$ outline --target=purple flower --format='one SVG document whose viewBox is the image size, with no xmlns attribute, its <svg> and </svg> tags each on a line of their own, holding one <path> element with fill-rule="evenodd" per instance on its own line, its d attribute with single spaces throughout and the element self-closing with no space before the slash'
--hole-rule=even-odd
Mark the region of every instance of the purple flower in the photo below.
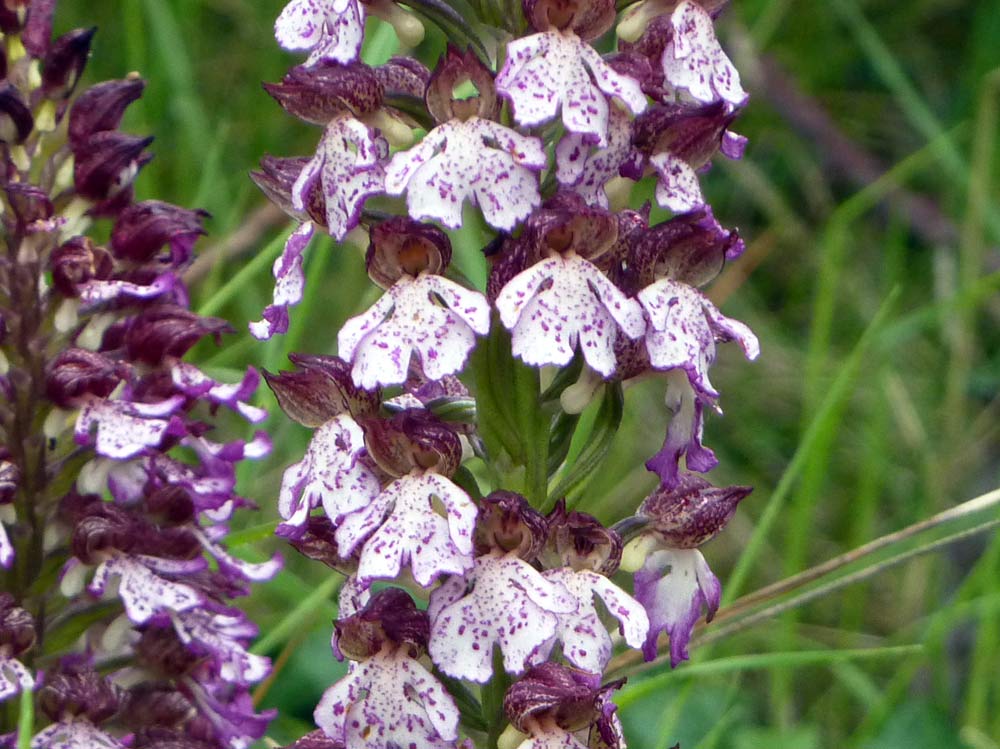
<svg viewBox="0 0 1000 749">
<path fill-rule="evenodd" d="M 395 579 L 403 566 L 410 564 L 415 582 L 427 588 L 439 576 L 445 574 L 461 574 L 472 567 L 473 531 L 477 514 L 476 506 L 465 492 L 445 477 L 433 472 L 405 475 L 386 487 L 371 504 L 344 518 L 336 534 L 341 556 L 349 556 L 364 538 L 357 574 L 358 581 L 364 585 L 375 579 Z M 432 505 L 435 500 L 442 505 L 446 515 L 442 516 Z"/>
<path fill-rule="evenodd" d="M 620 168 L 632 152 L 631 143 L 631 118 L 617 106 L 612 106 L 609 111 L 606 144 L 594 148 L 585 135 L 569 132 L 562 137 L 556 147 L 557 177 L 560 184 L 583 196 L 587 203 L 607 209 L 610 205 L 604 188 L 608 181 L 618 176 Z"/>
<path fill-rule="evenodd" d="M 7 593 L 0 593 L 0 703 L 24 690 L 33 689 L 35 681 L 31 673 L 16 657 L 31 649 L 36 639 L 34 620 L 26 610 L 16 605 L 14 597 Z"/>
<path fill-rule="evenodd" d="M 91 594 L 99 597 L 109 590 L 108 585 L 112 579 L 117 579 L 117 596 L 121 598 L 129 619 L 136 624 L 142 624 L 158 613 L 186 611 L 202 604 L 203 598 L 192 586 L 170 580 L 165 575 L 185 575 L 205 568 L 205 560 L 200 557 L 189 561 L 175 560 L 145 555 L 131 555 L 115 551 L 98 564 L 88 588 Z M 78 569 L 79 562 L 72 559 L 64 572 L 64 581 Z"/>
<path fill-rule="evenodd" d="M 341 414 L 317 429 L 302 460 L 285 470 L 279 497 L 279 512 L 284 521 L 279 530 L 285 535 L 296 537 L 303 534 L 310 510 L 322 504 L 327 517 L 336 524 L 345 516 L 370 504 L 380 493 L 379 482 L 372 470 L 362 459 L 364 452 L 364 436 L 362 430 L 350 415 Z"/>
<path fill-rule="evenodd" d="M 292 0 L 282 11 L 275 23 L 275 35 L 278 42 L 283 48 L 290 50 L 310 50 L 310 55 L 307 64 L 311 65 L 326 59 L 346 64 L 358 58 L 364 34 L 364 7 L 360 0 Z"/>
<path fill-rule="evenodd" d="M 301 171 L 292 188 L 292 206 L 297 211 L 306 211 L 310 201 L 310 193 L 318 183 L 324 197 L 328 231 L 338 240 L 343 240 L 347 233 L 358 224 L 363 203 L 370 196 L 384 192 L 385 171 L 382 162 L 388 156 L 389 145 L 380 134 L 352 116 L 346 114 L 329 121 L 315 154 Z"/>
<path fill-rule="evenodd" d="M 92 444 L 99 455 L 116 459 L 126 459 L 136 456 L 148 448 L 157 448 L 167 434 L 183 434 L 183 425 L 175 416 L 183 405 L 185 398 L 179 394 L 155 403 L 137 403 L 124 400 L 112 400 L 93 397 L 82 408 L 76 422 L 75 433 L 76 442 L 82 445 Z M 92 430 L 96 430 L 96 437 L 91 436 Z"/>
<path fill-rule="evenodd" d="M 415 219 L 436 219 L 452 229 L 462 226 L 462 206 L 466 199 L 479 206 L 487 223 L 496 228 L 510 231 L 541 202 L 536 175 L 546 164 L 546 154 L 539 139 L 522 135 L 496 122 L 474 116 L 464 121 L 455 119 L 442 123 L 429 132 L 420 143 L 408 150 L 396 153 L 386 169 L 385 191 L 392 196 L 406 192 L 409 215 Z"/>
<path fill-rule="evenodd" d="M 513 40 L 508 44 L 506 61 L 496 80 L 497 91 L 511 100 L 516 121 L 523 126 L 533 126 L 552 120 L 561 108 L 563 122 L 568 132 L 585 136 L 585 140 L 603 146 L 607 144 L 608 106 L 605 95 L 616 97 L 634 114 L 640 114 L 646 107 L 646 97 L 637 81 L 612 69 L 593 48 L 574 33 L 552 30 Z"/>
<path fill-rule="evenodd" d="M 699 4 L 691 0 L 682 0 L 671 15 L 670 22 L 673 33 L 663 52 L 662 65 L 666 81 L 674 87 L 686 91 L 695 99 L 707 103 L 722 99 L 736 106 L 742 105 L 748 96 L 741 86 L 738 72 L 723 51 L 716 38 L 711 15 Z"/>
<path fill-rule="evenodd" d="M 685 456 L 685 464 L 688 469 L 703 472 L 711 471 L 718 463 L 713 451 L 703 445 L 704 411 L 705 404 L 711 400 L 697 393 L 687 377 L 678 369 L 668 371 L 665 401 L 671 416 L 665 440 L 660 450 L 645 463 L 647 469 L 658 474 L 662 484 L 672 488 L 678 481 L 678 464 L 681 456 Z"/>
<path fill-rule="evenodd" d="M 85 719 L 70 719 L 54 723 L 41 731 L 32 738 L 31 749 L 124 749 L 124 745 Z"/>
<path fill-rule="evenodd" d="M 587 364 L 604 377 L 612 376 L 616 367 L 614 345 L 620 331 L 634 340 L 644 333 L 645 323 L 638 302 L 627 297 L 592 263 L 575 254 L 547 258 L 517 275 L 502 288 L 496 303 L 503 324 L 512 332 L 512 352 L 526 363 L 535 366 L 567 364 L 573 358 L 578 340 Z"/>
<path fill-rule="evenodd" d="M 366 312 L 347 321 L 338 333 L 338 348 L 340 356 L 353 363 L 352 375 L 357 386 L 368 389 L 381 385 L 401 384 L 406 381 L 412 354 L 417 353 L 424 374 L 432 381 L 461 370 L 475 342 L 475 334 L 484 335 L 489 331 L 489 304 L 480 293 L 465 288 L 441 276 L 422 273 L 416 277 L 404 275 Z"/>
<path fill-rule="evenodd" d="M 270 663 L 267 658 L 247 652 L 246 645 L 257 635 L 257 628 L 238 610 L 212 605 L 177 612 L 171 611 L 170 618 L 181 642 L 192 647 L 195 652 L 202 652 L 212 660 L 222 679 L 244 685 L 258 682 L 270 672 Z"/>
<path fill-rule="evenodd" d="M 576 598 L 560 583 L 547 580 L 529 564 L 516 556 L 493 553 L 477 558 L 473 570 L 463 577 L 452 577 L 433 592 L 428 610 L 432 623 L 429 651 L 433 661 L 447 675 L 480 683 L 488 682 L 492 674 L 492 655 L 494 644 L 498 643 L 503 654 L 504 666 L 509 673 L 521 673 L 531 664 L 538 661 L 547 642 L 556 634 L 559 623 L 558 615 L 576 612 L 578 605 Z"/>
</svg>

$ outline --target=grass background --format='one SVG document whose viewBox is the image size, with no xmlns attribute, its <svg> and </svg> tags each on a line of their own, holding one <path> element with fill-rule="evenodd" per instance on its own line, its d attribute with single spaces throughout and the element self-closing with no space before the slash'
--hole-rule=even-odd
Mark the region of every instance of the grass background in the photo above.
<svg viewBox="0 0 1000 749">
<path fill-rule="evenodd" d="M 720 34 L 753 97 L 736 128 L 751 139 L 743 162 L 718 161 L 704 182 L 717 216 L 746 237 L 749 251 L 716 281 L 710 292 L 726 313 L 749 323 L 762 339 L 762 357 L 751 365 L 727 346 L 713 374 L 726 416 L 709 416 L 705 439 L 721 458 L 712 480 L 757 487 L 726 531 L 705 550 L 730 600 L 1000 486 L 1000 333 L 1000 210 L 995 149 L 1000 101 L 1000 17 L 995 0 L 914 2 L 736 0 L 720 22 Z M 905 559 L 902 563 L 694 650 L 690 663 L 673 672 L 661 667 L 633 677 L 620 700 L 632 748 L 698 748 L 1000 747 L 1000 544 L 994 530 Z M 285 339 L 257 344 L 246 331 L 270 293 L 270 264 L 288 225 L 267 206 L 246 175 L 262 154 L 309 154 L 320 131 L 286 117 L 259 87 L 299 60 L 277 49 L 270 30 L 283 0 L 119 0 L 113 3 L 62 3 L 56 29 L 98 24 L 88 83 L 138 70 L 149 83 L 146 95 L 128 114 L 127 129 L 156 135 L 156 159 L 139 177 L 138 194 L 210 210 L 209 237 L 199 245 L 212 262 L 199 266 L 192 289 L 195 308 L 228 318 L 238 330 L 223 349 L 197 349 L 196 360 L 215 374 L 234 376 L 246 364 L 278 370 L 288 349 L 334 353 L 338 326 L 373 300 L 357 248 L 321 243 L 308 259 L 309 290 Z M 261 702 L 282 709 L 271 735 L 283 742 L 303 732 L 319 694 L 341 671 L 327 650 L 335 578 L 289 551 L 286 571 L 246 603 L 264 633 L 258 647 L 282 666 Z M 589 486 L 581 507 L 610 522 L 629 512 L 654 484 L 641 465 L 663 436 L 662 384 L 648 382 L 628 390 L 625 420 L 606 466 Z M 261 504 L 261 516 L 244 519 L 250 527 L 272 519 L 281 470 L 301 455 L 310 433 L 276 414 L 268 424 L 276 446 L 273 456 L 243 472 L 241 490 Z M 874 571 L 892 554 L 906 554 L 973 523 L 961 520 L 865 559 L 847 570 Z M 483 273 L 472 232 L 460 238 L 459 263 L 473 278 Z M 240 537 L 247 555 L 266 553 L 278 546 L 252 527 Z M 441 39 L 433 34 L 422 51 L 431 54 Z M 995 509 L 972 520 L 997 518 Z"/>
</svg>

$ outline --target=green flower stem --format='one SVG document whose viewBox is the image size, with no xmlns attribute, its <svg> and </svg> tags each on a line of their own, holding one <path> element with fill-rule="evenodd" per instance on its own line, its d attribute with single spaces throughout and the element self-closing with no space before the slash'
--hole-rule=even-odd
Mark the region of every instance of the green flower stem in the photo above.
<svg viewBox="0 0 1000 749">
<path fill-rule="evenodd" d="M 17 734 L 17 749 L 30 749 L 32 736 L 34 729 L 34 711 L 33 690 L 29 689 L 23 689 L 20 700 Z"/>
</svg>

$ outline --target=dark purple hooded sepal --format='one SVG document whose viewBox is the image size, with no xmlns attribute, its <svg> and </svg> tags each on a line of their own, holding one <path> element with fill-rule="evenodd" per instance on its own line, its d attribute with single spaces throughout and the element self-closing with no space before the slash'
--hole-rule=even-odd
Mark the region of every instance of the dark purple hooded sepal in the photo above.
<svg viewBox="0 0 1000 749">
<path fill-rule="evenodd" d="M 49 49 L 52 32 L 53 18 L 56 7 L 57 0 L 30 0 L 21 36 L 22 42 L 25 48 L 32 57 L 43 58 Z"/>
<path fill-rule="evenodd" d="M 373 226 L 370 235 L 370 242 L 366 255 L 366 264 L 369 276 L 380 287 L 387 289 L 396 283 L 403 275 L 414 277 L 423 272 L 441 276 L 451 260 L 452 248 L 448 236 L 435 226 L 415 221 L 406 217 L 393 217 Z"/>
<path fill-rule="evenodd" d="M 281 158 L 267 155 L 261 159 L 261 169 L 249 172 L 251 178 L 268 199 L 297 221 L 310 221 L 322 227 L 326 228 L 326 203 L 322 189 L 311 189 L 307 195 L 305 210 L 300 211 L 293 207 L 292 190 L 299 176 L 311 159 L 304 157 Z"/>
<path fill-rule="evenodd" d="M 543 32 L 555 29 L 562 31 L 570 31 L 585 40 L 595 39 L 605 33 L 614 22 L 616 15 L 616 5 L 614 0 L 523 0 L 524 15 L 536 31 Z"/>
<path fill-rule="evenodd" d="M 379 467 L 393 477 L 403 476 L 414 470 L 425 471 L 430 470 L 450 478 L 461 464 L 462 447 L 458 435 L 451 426 L 441 421 L 424 409 L 406 409 L 387 419 L 371 418 L 362 422 L 365 434 L 365 444 L 369 454 Z"/>
<path fill-rule="evenodd" d="M 341 741 L 332 739 L 325 734 L 322 730 L 316 730 L 306 735 L 282 749 L 346 749 L 345 744 Z"/>
<path fill-rule="evenodd" d="M 124 723 L 135 732 L 151 731 L 155 734 L 156 727 L 168 728 L 181 725 L 189 718 L 194 708 L 186 697 L 169 683 L 144 681 L 129 688 L 124 694 L 121 714 Z M 140 744 L 146 747 L 150 744 Z"/>
<path fill-rule="evenodd" d="M 397 96 L 401 95 L 413 97 L 423 100 L 427 85 L 431 77 L 431 73 L 429 69 L 414 58 L 394 56 L 384 64 L 374 68 L 375 75 L 382 85 L 387 96 Z"/>
<path fill-rule="evenodd" d="M 121 692 L 110 680 L 94 671 L 89 662 L 81 656 L 69 656 L 62 660 L 56 672 L 47 675 L 45 682 L 38 695 L 38 705 L 42 712 L 53 721 L 64 721 L 70 718 L 82 717 L 97 725 L 113 717 L 119 710 L 121 703 Z"/>
<path fill-rule="evenodd" d="M 504 697 L 504 710 L 510 721 L 518 730 L 528 733 L 532 731 L 531 723 L 553 723 L 565 731 L 577 731 L 592 725 L 600 716 L 598 699 L 602 692 L 601 675 L 562 665 L 548 662 L 532 668 L 508 689 Z"/>
<path fill-rule="evenodd" d="M 739 113 L 739 109 L 734 109 L 726 102 L 721 100 L 710 104 L 692 105 L 671 103 L 657 105 L 636 118 L 633 128 L 632 143 L 639 151 L 648 156 L 667 151 L 687 162 L 695 171 L 706 165 L 726 140 L 727 130 Z M 742 155 L 742 150 L 734 150 L 735 145 L 726 147 L 729 153 Z"/>
<path fill-rule="evenodd" d="M 26 231 L 31 224 L 37 221 L 44 221 L 52 217 L 54 210 L 53 205 L 46 191 L 37 186 L 21 182 L 11 182 L 4 186 L 8 202 L 21 231 Z"/>
<path fill-rule="evenodd" d="M 60 408 L 72 408 L 80 405 L 81 401 L 91 396 L 107 398 L 127 373 L 121 364 L 101 354 L 80 348 L 71 348 L 58 354 L 47 368 L 45 387 L 47 397 Z"/>
<path fill-rule="evenodd" d="M 655 491 L 644 500 L 637 512 L 638 516 L 648 519 L 648 529 L 655 531 L 671 548 L 688 549 L 698 547 L 717 535 L 735 514 L 738 504 L 752 492 L 754 488 L 746 486 L 716 487 L 701 477 L 690 473 L 681 473 L 677 485 L 668 491 L 662 487 Z"/>
<path fill-rule="evenodd" d="M 50 99 L 63 99 L 69 97 L 73 92 L 86 66 L 90 53 L 92 39 L 96 31 L 96 26 L 85 29 L 77 29 L 61 36 L 53 42 L 45 58 L 42 71 L 43 91 Z"/>
<path fill-rule="evenodd" d="M 5 653 L 7 657 L 15 657 L 29 650 L 34 644 L 36 640 L 35 622 L 32 616 L 24 609 L 19 606 L 13 596 L 6 592 L 0 592 L 0 652 Z"/>
<path fill-rule="evenodd" d="M 514 553 L 522 559 L 530 562 L 537 556 L 546 538 L 547 524 L 545 517 L 532 507 L 523 496 L 514 492 L 499 490 L 491 493 L 481 501 L 475 536 L 475 555 L 480 556 L 499 550 L 503 553 Z"/>
<path fill-rule="evenodd" d="M 368 603 L 357 613 L 334 623 L 338 647 L 341 653 L 352 660 L 366 660 L 386 647 L 407 649 L 411 657 L 419 657 L 426 649 L 430 634 L 430 625 L 427 613 L 418 609 L 409 594 L 398 588 L 388 588 L 374 594 Z"/>
<path fill-rule="evenodd" d="M 116 130 L 119 126 L 125 111 L 129 105 L 141 97 L 146 83 L 139 77 L 131 77 L 125 79 L 102 82 L 81 93 L 72 106 L 69 117 L 68 134 L 69 143 L 74 152 L 85 144 L 90 137 L 96 133 Z"/>
<path fill-rule="evenodd" d="M 355 385 L 351 375 L 351 365 L 338 357 L 291 353 L 289 358 L 299 371 L 272 373 L 264 371 L 263 375 L 284 413 L 294 421 L 310 428 L 318 427 L 340 414 L 349 413 L 357 419 L 375 416 L 381 405 L 381 390 L 367 391 Z"/>
<path fill-rule="evenodd" d="M 309 123 L 324 125 L 336 116 L 347 113 L 358 117 L 374 111 L 381 107 L 384 92 L 382 84 L 371 67 L 359 62 L 343 65 L 328 60 L 312 65 L 293 66 L 280 83 L 264 83 L 262 87 L 290 114 Z"/>
<path fill-rule="evenodd" d="M 217 749 L 220 745 L 218 741 L 213 739 L 205 739 L 189 736 L 183 733 L 165 728 L 146 728 L 136 732 L 131 745 L 132 749 Z"/>
<path fill-rule="evenodd" d="M 4 448 L 0 447 L 0 505 L 3 505 L 12 503 L 20 482 L 21 477 L 19 468 L 15 463 L 7 459 L 10 455 Z"/>
<path fill-rule="evenodd" d="M 228 323 L 220 318 L 204 317 L 177 305 L 165 304 L 144 310 L 129 321 L 123 340 L 127 354 L 131 360 L 143 362 L 154 366 L 162 363 L 166 357 L 180 358 L 203 337 L 211 335 L 219 341 L 222 333 L 233 331 Z"/>
<path fill-rule="evenodd" d="M 560 500 L 547 517 L 548 532 L 546 542 L 540 555 L 543 564 L 550 569 L 568 566 L 576 570 L 592 570 L 606 576 L 613 575 L 620 565 L 622 550 L 622 538 L 613 530 L 605 527 L 595 518 L 589 514 L 566 510 L 565 500 Z"/>
<path fill-rule="evenodd" d="M 425 99 L 429 112 L 439 124 L 453 119 L 466 120 L 472 117 L 495 119 L 500 110 L 500 101 L 496 93 L 493 74 L 470 47 L 463 53 L 450 43 L 446 53 L 441 57 L 428 82 L 425 95 Z M 455 87 L 470 81 L 479 94 L 465 99 L 455 99 L 454 94 Z"/>
<path fill-rule="evenodd" d="M 52 274 L 53 284 L 60 293 L 69 298 L 79 296 L 78 285 L 94 280 L 109 280 L 114 272 L 114 262 L 111 254 L 101 247 L 95 245 L 89 237 L 77 236 L 68 240 L 51 252 L 49 259 L 49 264 Z"/>
<path fill-rule="evenodd" d="M 30 110 L 17 88 L 6 82 L 0 88 L 0 142 L 11 144 L 21 143 L 31 132 L 34 124 L 34 120 Z"/>
<path fill-rule="evenodd" d="M 140 137 L 114 131 L 103 131 L 94 134 L 74 147 L 74 185 L 78 194 L 95 201 L 104 201 L 116 197 L 131 186 L 137 174 L 154 156 L 144 150 L 153 141 L 153 137 Z"/>
<path fill-rule="evenodd" d="M 320 562 L 345 575 L 350 575 L 357 571 L 361 547 L 356 548 L 349 558 L 340 556 L 335 535 L 337 528 L 325 515 L 312 515 L 307 519 L 304 530 L 298 537 L 287 537 L 288 542 L 298 551 L 305 556 Z M 284 536 L 280 525 L 276 534 Z"/>
<path fill-rule="evenodd" d="M 662 278 L 670 278 L 694 287 L 704 286 L 718 275 L 727 259 L 738 257 L 744 249 L 744 244 L 737 231 L 724 229 L 714 217 L 708 205 L 681 215 L 636 234 L 629 250 L 626 276 L 630 279 L 626 284 L 636 292 Z"/>
<path fill-rule="evenodd" d="M 148 262 L 165 245 L 169 244 L 172 264 L 181 265 L 190 260 L 192 248 L 198 237 L 205 233 L 203 222 L 209 215 L 205 210 L 188 210 L 163 201 L 151 200 L 130 205 L 119 214 L 111 234 L 110 248 L 116 257 L 140 263 Z"/>
</svg>

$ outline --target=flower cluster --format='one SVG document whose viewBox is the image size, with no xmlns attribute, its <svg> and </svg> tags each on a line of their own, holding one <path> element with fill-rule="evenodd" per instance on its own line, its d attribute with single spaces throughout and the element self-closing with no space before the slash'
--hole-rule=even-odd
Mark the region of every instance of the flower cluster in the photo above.
<svg viewBox="0 0 1000 749">
<path fill-rule="evenodd" d="M 724 3 L 687 0 L 644 0 L 621 17 L 617 52 L 602 56 L 591 43 L 613 27 L 617 14 L 613 0 L 523 0 L 523 14 L 462 20 L 441 3 L 406 3 L 439 24 L 452 41 L 432 69 L 402 55 L 374 68 L 361 61 L 365 15 L 371 11 L 412 32 L 415 19 L 386 0 L 292 0 L 276 20 L 276 38 L 284 48 L 309 52 L 309 59 L 266 89 L 288 113 L 324 129 L 312 157 L 266 157 L 253 179 L 298 225 L 274 265 L 274 299 L 250 330 L 263 340 L 288 329 L 290 308 L 302 299 L 304 254 L 313 235 L 325 230 L 337 241 L 367 240 L 367 274 L 385 292 L 371 308 L 342 324 L 336 340 L 338 356 L 291 354 L 296 370 L 264 375 L 286 415 L 315 432 L 302 460 L 286 469 L 279 495 L 280 533 L 300 552 L 346 574 L 333 641 L 335 655 L 352 660 L 347 676 L 328 690 L 314 713 L 318 729 L 294 747 L 455 747 L 460 740 L 494 741 L 506 727 L 529 747 L 624 747 L 611 695 L 621 682 L 601 683 L 617 643 L 640 649 L 652 660 L 665 632 L 673 664 L 685 659 L 696 620 L 718 608 L 720 588 L 698 548 L 722 529 L 749 488 L 717 489 L 695 474 L 715 467 L 715 455 L 703 443 L 703 413 L 720 399 L 708 376 L 720 342 L 737 341 L 749 360 L 758 356 L 758 341 L 746 325 L 724 316 L 700 290 L 744 250 L 739 234 L 720 225 L 703 198 L 698 176 L 717 154 L 739 159 L 746 141 L 729 129 L 747 99 L 735 70 L 716 39 L 713 19 Z M 628 538 L 570 506 L 593 468 L 566 461 L 578 416 L 593 400 L 620 407 L 623 382 L 642 376 L 663 378 L 670 421 L 663 447 L 646 463 L 660 484 L 625 525 Z M 469 289 L 450 267 L 453 237 L 475 208 L 495 234 L 483 250 L 490 267 L 486 290 Z M 649 210 L 623 207 L 629 185 L 648 176 L 655 181 L 655 199 L 673 217 L 651 226 Z M 511 681 L 501 710 L 487 701 L 491 689 Z M 615 579 L 621 565 L 635 574 L 632 592 Z M 474 394 L 457 378 L 471 364 Z M 484 45 L 477 30 L 493 24 L 497 33 Z"/>
<path fill-rule="evenodd" d="M 198 341 L 227 332 L 227 323 L 191 312 L 182 276 L 207 214 L 154 200 L 136 202 L 132 182 L 151 157 L 148 139 L 119 130 L 126 108 L 143 94 L 144 82 L 135 76 L 76 90 L 90 52 L 93 30 L 75 30 L 52 39 L 53 0 L 6 3 L 0 10 L 4 78 L 0 86 L 0 136 L 3 240 L 0 261 L 0 574 L 0 701 L 24 691 L 35 701 L 37 720 L 32 748 L 240 748 L 263 735 L 269 716 L 255 713 L 248 689 L 269 672 L 269 662 L 247 650 L 257 629 L 231 602 L 277 572 L 280 559 L 248 564 L 224 548 L 230 517 L 247 502 L 234 491 L 237 464 L 265 456 L 271 445 L 262 431 L 245 440 L 224 438 L 215 427 L 222 408 L 255 425 L 266 414 L 249 403 L 260 378 L 252 369 L 236 384 L 220 382 L 182 359 Z"/>
</svg>

